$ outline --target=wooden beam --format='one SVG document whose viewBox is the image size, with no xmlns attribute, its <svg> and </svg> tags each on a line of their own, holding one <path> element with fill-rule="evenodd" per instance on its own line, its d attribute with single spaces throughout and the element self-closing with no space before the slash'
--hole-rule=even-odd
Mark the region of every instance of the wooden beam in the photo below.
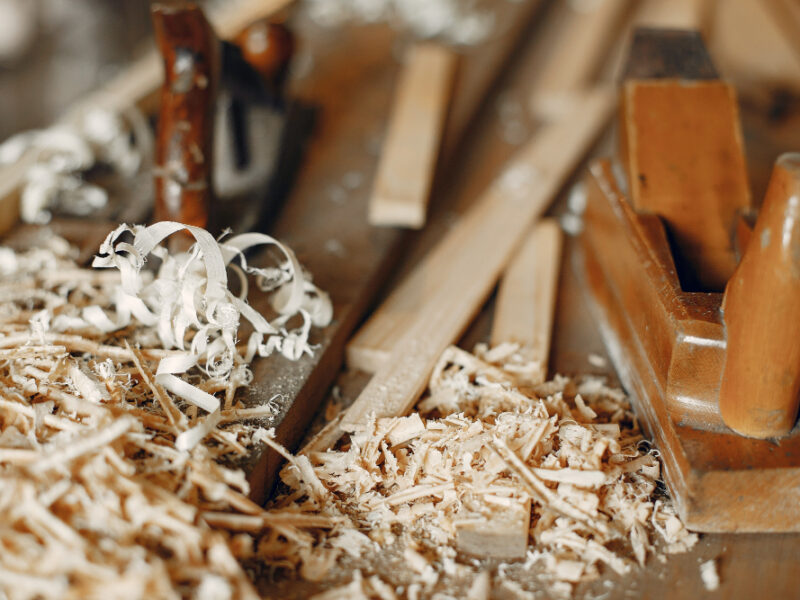
<svg viewBox="0 0 800 600">
<path fill-rule="evenodd" d="M 542 214 L 607 122 L 612 110 L 614 95 L 604 88 L 588 92 L 573 114 L 540 130 L 532 141 L 520 151 L 497 179 L 474 205 L 379 309 L 366 326 L 383 332 L 401 322 L 401 328 L 391 341 L 389 358 L 346 412 L 341 426 L 344 431 L 359 430 L 373 412 L 377 417 L 401 415 L 408 411 L 424 390 L 431 371 L 441 352 L 463 332 L 491 291 L 511 255 L 532 223 Z"/>
<path fill-rule="evenodd" d="M 371 225 L 421 228 L 425 224 L 428 202 L 452 88 L 452 80 L 458 56 L 446 46 L 432 43 L 420 43 L 412 47 L 398 81 L 393 108 L 376 175 L 369 207 L 369 221 Z"/>
<path fill-rule="evenodd" d="M 539 365 L 538 382 L 546 378 L 563 242 L 563 235 L 557 220 L 544 218 L 527 237 L 507 268 L 500 283 L 491 334 L 491 342 L 493 346 L 508 342 L 520 344 L 520 351 L 526 359 Z"/>
<path fill-rule="evenodd" d="M 99 107 L 114 111 L 120 111 L 132 106 L 151 105 L 161 85 L 163 78 L 163 64 L 156 50 L 152 48 L 105 84 L 70 107 L 57 122 L 65 124 L 75 123 L 88 108 Z M 278 12 L 291 4 L 294 0 L 239 0 L 224 4 L 224 8 L 210 14 L 209 19 L 218 35 L 223 39 L 233 37 L 251 22 Z M 6 234 L 18 220 L 19 208 L 19 191 L 25 180 L 29 166 L 35 162 L 35 151 L 29 150 L 15 163 L 0 168 L 0 221 L 0 235 Z"/>
<path fill-rule="evenodd" d="M 590 3 L 565 3 L 561 22 L 557 26 L 559 30 L 548 50 L 548 59 L 535 81 L 531 95 L 531 108 L 535 116 L 545 121 L 555 120 L 568 111 L 577 93 L 591 86 L 619 31 L 619 27 L 630 5 L 629 0 L 601 0 Z"/>
</svg>

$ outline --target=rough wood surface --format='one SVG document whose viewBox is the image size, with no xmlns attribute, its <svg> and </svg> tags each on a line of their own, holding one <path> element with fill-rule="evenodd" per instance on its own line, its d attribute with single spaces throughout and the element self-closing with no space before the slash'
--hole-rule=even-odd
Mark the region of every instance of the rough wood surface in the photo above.
<svg viewBox="0 0 800 600">
<path fill-rule="evenodd" d="M 517 343 L 525 360 L 537 363 L 539 370 L 537 379 L 544 380 L 548 372 L 548 362 L 561 259 L 563 235 L 558 222 L 552 219 L 542 219 L 527 237 L 507 267 L 499 285 L 490 343 L 494 346 L 504 343 Z"/>
<path fill-rule="evenodd" d="M 422 392 L 435 363 L 442 351 L 464 331 L 487 297 L 514 249 L 534 220 L 541 215 L 606 123 L 611 111 L 612 95 L 606 90 L 595 90 L 587 95 L 574 114 L 539 131 L 528 145 L 522 149 L 497 180 L 485 191 L 480 200 L 377 311 L 368 326 L 383 332 L 399 323 L 401 329 L 392 334 L 388 341 L 391 348 L 390 358 L 378 371 L 342 420 L 343 430 L 358 430 L 372 412 L 379 417 L 403 415 Z"/>
<path fill-rule="evenodd" d="M 372 225 L 419 228 L 425 225 L 429 197 L 452 87 L 452 82 L 457 56 L 445 46 L 432 43 L 419 43 L 411 48 L 397 83 L 392 110 L 370 199 L 369 220 Z"/>
<path fill-rule="evenodd" d="M 214 113 L 220 66 L 220 43 L 200 8 L 194 3 L 154 4 L 152 10 L 156 43 L 163 60 L 164 80 L 161 87 L 155 162 L 155 188 L 154 221 L 176 221 L 199 227 L 208 227 L 211 204 L 212 145 L 213 141 Z"/>
</svg>

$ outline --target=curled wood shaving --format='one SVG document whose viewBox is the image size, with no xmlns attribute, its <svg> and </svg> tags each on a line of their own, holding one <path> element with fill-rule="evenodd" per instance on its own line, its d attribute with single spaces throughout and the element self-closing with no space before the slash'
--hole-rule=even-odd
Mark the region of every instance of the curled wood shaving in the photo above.
<svg viewBox="0 0 800 600">
<path fill-rule="evenodd" d="M 359 542 L 348 541 L 357 566 L 365 573 L 381 571 L 373 558 L 380 547 L 386 554 L 396 548 L 402 569 L 380 576 L 408 597 L 434 597 L 438 593 L 452 593 L 458 575 L 473 573 L 461 595 L 484 598 L 493 586 L 523 596 L 532 592 L 505 572 L 513 564 L 538 572 L 534 586 L 546 585 L 548 597 L 569 596 L 575 584 L 597 578 L 604 572 L 626 574 L 655 554 L 687 551 L 698 539 L 686 530 L 659 486 L 660 461 L 644 442 L 625 395 L 595 378 L 573 379 L 562 377 L 534 385 L 520 371 L 513 349 L 492 350 L 480 346 L 474 355 L 453 347 L 445 352 L 433 372 L 427 393 L 410 416 L 378 419 L 334 449 L 310 452 L 313 474 L 293 463 L 281 474 L 290 491 L 276 500 L 275 509 L 341 519 L 335 527 L 317 531 L 298 548 L 292 541 L 272 546 L 301 578 L 308 558 L 330 550 L 334 540 L 353 531 L 363 535 Z M 484 533 L 506 528 L 509 536 L 520 535 L 528 550 L 517 564 L 493 562 L 466 554 L 459 546 L 459 531 L 466 527 L 472 532 L 482 523 Z M 348 585 L 328 591 L 326 597 L 368 593 L 360 576 Z M 314 581 L 326 581 L 345 557 L 341 552 L 336 560 L 314 569 Z M 527 521 L 513 517 L 522 507 L 530 512 L 530 531 L 513 530 L 514 523 Z M 471 532 L 471 547 L 479 546 Z"/>
<path fill-rule="evenodd" d="M 340 526 L 341 517 L 299 511 L 268 512 L 248 499 L 249 485 L 242 470 L 226 467 L 231 457 L 260 448 L 272 435 L 258 423 L 273 413 L 268 405 L 245 409 L 235 399 L 235 391 L 251 383 L 247 351 L 235 345 L 240 298 L 232 298 L 224 282 L 226 260 L 265 238 L 230 238 L 231 245 L 223 247 L 206 234 L 195 232 L 205 242 L 183 256 L 156 250 L 162 234 L 178 226 L 157 229 L 135 228 L 127 240 L 118 229 L 104 246 L 102 262 L 115 264 L 123 274 L 81 268 L 71 259 L 77 253 L 59 238 L 47 239 L 42 247 L 19 252 L 0 247 L 0 597 L 12 600 L 34 598 L 258 598 L 255 588 L 239 561 L 254 556 L 269 557 L 272 536 L 300 546 L 314 538 L 307 532 Z M 304 309 L 303 321 L 316 322 L 305 302 L 322 300 L 287 249 L 287 261 L 266 274 L 242 265 L 242 271 L 273 278 L 263 286 L 274 293 L 275 318 L 267 323 L 278 337 L 288 340 L 285 319 Z M 198 415 L 188 396 L 159 378 L 160 365 L 169 360 L 184 360 L 183 372 L 170 371 L 174 379 L 214 400 L 214 412 Z M 160 270 L 152 274 L 141 267 L 148 252 L 160 256 Z M 37 294 L 13 294 L 17 286 Z M 249 306 L 244 319 L 257 319 Z M 182 290 L 175 299 L 168 289 Z M 296 337 L 291 355 L 302 342 Z M 231 399 L 224 406 L 218 396 Z"/>
</svg>

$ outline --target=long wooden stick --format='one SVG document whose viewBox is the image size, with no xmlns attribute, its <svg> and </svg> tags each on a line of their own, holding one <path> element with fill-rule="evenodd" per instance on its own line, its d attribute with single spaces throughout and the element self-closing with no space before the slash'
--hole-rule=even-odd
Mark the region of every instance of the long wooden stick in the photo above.
<svg viewBox="0 0 800 600">
<path fill-rule="evenodd" d="M 438 154 L 452 86 L 452 82 L 457 55 L 451 50 L 441 44 L 426 43 L 413 46 L 399 79 L 387 134 L 385 139 L 369 205 L 369 222 L 374 225 L 420 228 L 425 224 L 429 196 Z"/>
<path fill-rule="evenodd" d="M 70 107 L 57 122 L 66 124 L 73 123 L 90 107 L 98 107 L 120 112 L 131 106 L 145 105 L 149 108 L 161 85 L 163 78 L 163 68 L 161 60 L 155 49 L 151 49 L 111 80 Z M 208 16 L 220 38 L 232 38 L 252 22 L 278 12 L 291 4 L 294 0 L 239 0 L 225 3 L 225 8 Z M 0 168 L 0 235 L 7 233 L 19 219 L 19 192 L 25 180 L 28 169 L 35 161 L 35 151 L 25 152 L 16 163 Z"/>
<path fill-rule="evenodd" d="M 607 90 L 596 90 L 588 94 L 573 113 L 561 121 L 543 128 L 527 146 L 523 148 L 499 178 L 486 190 L 481 198 L 377 312 L 372 321 L 394 321 L 398 315 L 413 313 L 413 318 L 405 321 L 404 331 L 398 334 L 388 361 L 376 374 L 344 416 L 342 426 L 344 432 L 361 429 L 372 413 L 379 417 L 401 415 L 411 408 L 424 389 L 431 371 L 441 352 L 461 334 L 487 297 L 512 253 L 534 220 L 541 215 L 608 120 L 613 106 L 613 95 Z"/>
<path fill-rule="evenodd" d="M 579 92 L 591 86 L 612 45 L 624 16 L 630 5 L 630 0 L 601 0 L 590 3 L 586 9 L 580 9 L 571 3 L 564 3 L 564 19 L 552 45 L 548 48 L 549 58 L 536 78 L 531 95 L 531 108 L 536 116 L 545 121 L 550 121 L 558 118 L 568 111 L 571 103 Z"/>
<path fill-rule="evenodd" d="M 519 344 L 526 359 L 539 365 L 538 380 L 546 378 L 563 240 L 563 235 L 558 222 L 552 219 L 543 219 L 528 236 L 509 264 L 500 283 L 491 335 L 492 346 L 507 342 Z"/>
</svg>

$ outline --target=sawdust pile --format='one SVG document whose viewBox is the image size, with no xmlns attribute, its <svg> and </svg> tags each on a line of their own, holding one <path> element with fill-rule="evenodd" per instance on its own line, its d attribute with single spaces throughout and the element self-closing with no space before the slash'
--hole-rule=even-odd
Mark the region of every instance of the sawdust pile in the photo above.
<svg viewBox="0 0 800 600">
<path fill-rule="evenodd" d="M 124 328 L 92 326 L 104 316 L 120 321 L 125 303 L 135 304 L 133 312 L 145 319 L 149 306 L 168 306 L 162 299 L 146 304 L 147 294 L 129 295 L 121 287 L 119 271 L 80 268 L 73 260 L 74 249 L 55 236 L 38 248 L 22 252 L 0 247 L 0 555 L 0 598 L 258 598 L 233 551 L 237 539 L 225 532 L 231 518 L 245 518 L 262 530 L 272 519 L 285 523 L 286 515 L 271 516 L 248 499 L 249 485 L 242 470 L 223 466 L 255 450 L 272 433 L 258 425 L 274 411 L 270 404 L 245 409 L 233 396 L 253 379 L 241 351 L 196 353 L 221 327 L 208 300 L 210 284 L 191 263 L 202 263 L 202 250 L 180 255 L 161 254 L 161 263 L 172 275 L 141 272 L 140 292 L 152 284 L 163 292 L 175 283 L 182 291 L 179 307 L 203 306 L 209 310 L 179 324 L 191 349 L 164 349 L 162 319 L 146 325 L 133 316 Z M 167 370 L 175 394 L 159 383 L 159 365 L 178 360 L 185 368 Z M 218 405 L 207 414 L 197 406 L 207 397 Z M 304 524 L 326 527 L 327 518 L 307 518 Z M 127 242 L 126 256 L 136 255 L 136 243 Z M 275 332 L 282 342 L 293 339 L 288 331 Z M 223 306 L 224 297 L 216 297 L 216 308 Z"/>
<path fill-rule="evenodd" d="M 594 377 L 578 381 L 561 377 L 536 385 L 518 385 L 528 377 L 514 346 L 506 345 L 490 350 L 479 347 L 475 356 L 454 347 L 445 352 L 431 379 L 428 394 L 409 417 L 378 419 L 337 449 L 290 459 L 281 477 L 292 490 L 275 504 L 345 522 L 317 536 L 274 536 L 259 543 L 259 552 L 298 570 L 301 577 L 319 582 L 337 574 L 337 563 L 343 559 L 358 570 L 353 581 L 324 593 L 320 598 L 400 597 L 418 598 L 451 593 L 461 585 L 461 595 L 486 598 L 492 586 L 506 587 L 523 596 L 528 592 L 507 575 L 512 558 L 517 567 L 536 572 L 535 587 L 546 590 L 548 596 L 569 597 L 576 583 L 595 579 L 603 572 L 627 573 L 654 554 L 664 561 L 664 554 L 686 551 L 696 543 L 697 535 L 688 532 L 659 488 L 660 466 L 657 453 L 644 442 L 625 396 Z M 399 557 L 387 573 L 374 565 L 379 551 Z M 488 563 L 474 556 L 503 559 L 490 578 Z"/>
<path fill-rule="evenodd" d="M 474 355 L 452 347 L 444 354 L 431 379 L 428 393 L 409 417 L 378 419 L 333 450 L 294 457 L 276 444 L 263 424 L 272 411 L 269 405 L 244 409 L 236 400 L 237 390 L 251 383 L 243 349 L 222 373 L 203 363 L 176 375 L 194 389 L 219 399 L 219 408 L 207 414 L 192 401 L 197 392 L 173 393 L 159 383 L 159 364 L 188 351 L 157 344 L 167 333 L 132 319 L 127 327 L 102 331 L 80 316 L 96 305 L 112 314 L 120 283 L 118 272 L 78 268 L 67 243 L 53 237 L 45 247 L 20 253 L 0 248 L 0 594 L 8 598 L 256 598 L 254 579 L 269 573 L 284 582 L 299 577 L 327 589 L 320 598 L 421 598 L 446 593 L 485 599 L 492 588 L 505 588 L 520 596 L 542 586 L 549 596 L 569 596 L 574 585 L 609 571 L 625 574 L 652 555 L 685 551 L 698 537 L 686 531 L 658 486 L 660 467 L 657 455 L 643 440 L 624 395 L 594 379 L 530 383 L 537 366 L 520 363 L 514 347 L 478 348 Z M 265 444 L 284 454 L 289 463 L 281 475 L 288 489 L 267 511 L 248 500 L 249 487 L 243 472 L 225 465 Z M 520 572 L 535 573 L 535 579 L 520 584 Z M 215 352 L 203 354 L 219 366 Z"/>
</svg>

